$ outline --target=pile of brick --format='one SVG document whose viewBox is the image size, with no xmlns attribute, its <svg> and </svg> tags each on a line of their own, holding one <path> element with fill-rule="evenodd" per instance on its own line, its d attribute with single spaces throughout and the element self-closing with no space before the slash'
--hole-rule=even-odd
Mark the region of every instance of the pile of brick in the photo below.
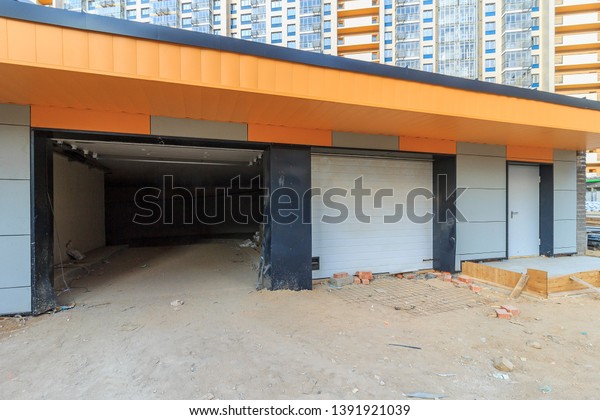
<svg viewBox="0 0 600 420">
<path fill-rule="evenodd" d="M 513 316 L 517 316 L 520 314 L 520 310 L 517 308 L 511 305 L 502 305 L 499 309 L 495 309 L 495 311 L 497 318 L 510 320 Z"/>
<path fill-rule="evenodd" d="M 477 293 L 481 292 L 481 287 L 474 284 L 474 279 L 467 275 L 461 274 L 454 278 L 450 273 L 444 273 L 444 281 L 450 282 L 456 286 L 461 287 L 468 287 L 472 291 Z"/>
<path fill-rule="evenodd" d="M 371 283 L 369 282 L 373 280 L 373 273 L 369 271 L 357 271 L 355 276 L 354 277 L 354 284 L 361 284 L 368 285 Z"/>
</svg>

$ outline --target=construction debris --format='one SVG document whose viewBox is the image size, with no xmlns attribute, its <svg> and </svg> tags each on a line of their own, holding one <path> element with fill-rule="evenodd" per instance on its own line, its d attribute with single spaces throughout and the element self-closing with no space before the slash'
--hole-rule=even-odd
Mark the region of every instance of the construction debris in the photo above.
<svg viewBox="0 0 600 420">
<path fill-rule="evenodd" d="M 502 305 L 501 308 L 502 309 L 506 310 L 508 312 L 513 316 L 517 316 L 520 315 L 520 310 L 517 308 L 511 305 Z"/>
<path fill-rule="evenodd" d="M 504 372 L 512 372 L 514 368 L 514 365 L 505 357 L 500 357 L 494 361 L 494 367 L 498 370 Z"/>
<path fill-rule="evenodd" d="M 171 302 L 171 306 L 176 307 L 178 307 L 184 305 L 184 301 L 179 299 L 178 299 Z"/>
<path fill-rule="evenodd" d="M 511 313 L 504 309 L 500 308 L 501 309 L 495 309 L 496 314 L 497 318 L 510 320 L 511 318 Z"/>
<path fill-rule="evenodd" d="M 360 279 L 362 284 L 367 285 L 369 285 L 371 280 L 373 280 L 373 273 L 369 271 L 356 271 L 356 276 Z"/>
<path fill-rule="evenodd" d="M 74 248 L 73 248 L 71 244 L 72 242 L 73 241 L 69 240 L 66 245 L 66 254 L 72 259 L 76 261 L 80 261 L 86 258 L 86 255 Z"/>
<path fill-rule="evenodd" d="M 530 347 L 536 349 L 541 349 L 542 347 L 542 346 L 539 342 L 535 341 L 529 341 L 525 344 Z"/>
<path fill-rule="evenodd" d="M 525 287 L 529 279 L 529 276 L 525 273 L 523 273 L 515 286 L 511 292 L 509 296 L 509 299 L 514 299 L 520 296 L 521 293 Z"/>
</svg>

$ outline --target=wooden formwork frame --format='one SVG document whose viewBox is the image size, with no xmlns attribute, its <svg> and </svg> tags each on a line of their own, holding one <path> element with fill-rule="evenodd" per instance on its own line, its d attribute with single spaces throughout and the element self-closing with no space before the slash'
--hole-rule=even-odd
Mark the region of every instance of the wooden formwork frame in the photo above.
<svg viewBox="0 0 600 420">
<path fill-rule="evenodd" d="M 587 293 L 590 289 L 581 284 L 571 280 L 571 277 L 577 277 L 596 287 L 600 286 L 600 270 L 580 272 L 575 272 L 570 274 L 550 277 L 546 271 L 534 269 L 527 269 L 527 274 L 529 279 L 522 293 L 534 296 L 546 298 L 565 295 Z M 509 289 L 513 289 L 521 277 L 521 273 L 495 267 L 480 263 L 470 262 L 462 262 L 462 273 L 474 278 L 479 282 Z"/>
</svg>

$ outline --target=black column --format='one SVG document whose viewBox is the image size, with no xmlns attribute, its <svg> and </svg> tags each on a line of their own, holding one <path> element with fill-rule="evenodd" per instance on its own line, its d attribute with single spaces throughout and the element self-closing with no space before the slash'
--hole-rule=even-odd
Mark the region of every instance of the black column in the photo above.
<svg viewBox="0 0 600 420">
<path fill-rule="evenodd" d="M 269 193 L 265 207 L 266 211 L 266 223 L 264 229 L 264 242 L 263 254 L 267 280 L 270 280 L 272 290 L 288 289 L 295 290 L 312 289 L 311 257 L 312 251 L 310 194 L 311 180 L 311 158 L 310 147 L 272 145 L 264 154 L 264 164 L 265 184 Z"/>
<path fill-rule="evenodd" d="M 435 156 L 433 164 L 433 186 L 434 192 L 433 209 L 434 213 L 433 228 L 433 268 L 442 271 L 455 272 L 456 248 L 456 156 Z"/>
<path fill-rule="evenodd" d="M 553 166 L 541 164 L 539 167 L 540 177 L 539 198 L 540 196 L 539 211 L 540 255 L 548 256 L 552 256 L 554 252 L 554 215 L 553 206 L 554 202 L 553 171 Z"/>
<path fill-rule="evenodd" d="M 32 131 L 31 142 L 31 230 L 32 237 L 31 241 L 32 265 L 32 314 L 38 315 L 56 307 L 56 299 L 53 289 L 53 236 L 54 238 L 52 207 L 53 193 L 53 152 L 51 143 L 46 137 L 38 136 Z"/>
</svg>

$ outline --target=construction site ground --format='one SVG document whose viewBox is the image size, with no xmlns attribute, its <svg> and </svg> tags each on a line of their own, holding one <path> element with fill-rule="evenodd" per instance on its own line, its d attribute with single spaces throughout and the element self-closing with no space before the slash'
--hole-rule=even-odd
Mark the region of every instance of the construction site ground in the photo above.
<svg viewBox="0 0 600 420">
<path fill-rule="evenodd" d="M 77 302 L 75 308 L 37 317 L 0 318 L 0 399 L 406 399 L 409 393 L 424 392 L 452 399 L 596 399 L 600 394 L 600 316 L 600 302 L 593 294 L 540 300 L 524 296 L 510 303 L 522 311 L 510 321 L 494 317 L 494 309 L 507 302 L 507 291 L 483 285 L 480 294 L 438 279 L 400 279 L 379 275 L 368 285 L 350 285 L 338 289 L 322 283 L 310 291 L 255 291 L 257 251 L 227 240 L 186 246 L 124 249 L 73 282 L 72 293 L 61 294 L 61 303 Z M 499 372 L 493 362 L 503 356 L 515 366 L 511 372 Z"/>
</svg>

